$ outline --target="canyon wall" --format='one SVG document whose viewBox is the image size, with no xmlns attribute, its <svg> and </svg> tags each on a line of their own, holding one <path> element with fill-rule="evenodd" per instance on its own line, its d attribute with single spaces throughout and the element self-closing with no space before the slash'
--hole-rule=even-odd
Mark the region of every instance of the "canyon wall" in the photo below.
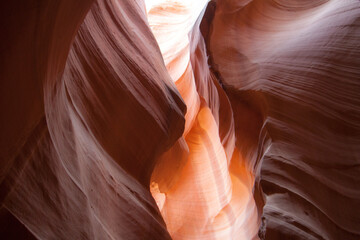
<svg viewBox="0 0 360 240">
<path fill-rule="evenodd" d="M 27 107 L 25 112 L 18 109 L 22 116 L 8 114 L 2 127 L 9 128 L 1 134 L 6 144 L 2 152 L 7 169 L 1 168 L 7 174 L 2 180 L 2 194 L 3 223 L 16 217 L 18 228 L 24 225 L 28 231 L 24 235 L 42 239 L 169 239 L 170 237 L 148 188 L 152 169 L 158 156 L 172 145 L 183 133 L 185 106 L 167 72 L 159 48 L 147 24 L 145 6 L 142 2 L 122 1 L 99 1 L 92 4 L 89 12 L 81 16 L 79 10 L 90 7 L 90 2 L 79 6 L 72 6 L 70 1 L 59 2 L 52 8 L 34 3 L 27 8 L 34 7 L 34 21 L 29 26 L 40 28 L 39 32 L 31 29 L 29 35 L 35 34 L 35 39 L 18 39 L 24 49 L 15 56 L 22 65 L 34 64 L 44 76 L 33 76 L 14 65 L 5 70 L 18 74 L 5 79 L 7 84 L 15 84 L 13 78 L 18 77 L 19 90 L 4 87 L 20 104 L 34 104 L 36 108 Z M 14 225 L 15 230 L 2 229 L 4 237 L 21 238 L 25 236 L 14 236 L 19 232 Z M 34 57 L 22 58 L 36 43 L 45 49 L 35 49 Z M 24 121 L 20 127 L 34 126 L 28 132 L 19 130 L 18 121 Z M 15 136 L 26 139 L 16 145 L 9 141 Z M 14 148 L 14 155 L 4 154 L 11 150 L 8 145 Z M 26 111 L 35 114 L 40 109 L 36 117 L 28 116 Z M 51 54 L 52 59 L 42 59 L 43 55 Z M 7 110 L 14 106 L 4 101 Z M 26 17 L 13 22 L 25 22 Z M 50 27 L 43 36 L 41 30 Z M 51 49 L 44 48 L 54 41 Z M 49 20 L 54 20 L 55 26 L 51 25 Z"/>
<path fill-rule="evenodd" d="M 236 1 L 218 0 L 212 22 L 212 32 L 208 39 L 212 65 L 219 74 L 233 106 L 237 136 L 242 135 L 248 136 L 251 132 L 259 137 L 256 144 L 257 154 L 249 163 L 256 175 L 256 184 L 263 193 L 263 214 L 263 223 L 259 232 L 267 239 L 359 239 L 360 230 L 359 206 L 360 202 L 359 174 L 360 98 L 360 59 L 359 44 L 360 5 L 359 1 Z M 240 136 L 241 142 L 248 141 Z"/>
</svg>

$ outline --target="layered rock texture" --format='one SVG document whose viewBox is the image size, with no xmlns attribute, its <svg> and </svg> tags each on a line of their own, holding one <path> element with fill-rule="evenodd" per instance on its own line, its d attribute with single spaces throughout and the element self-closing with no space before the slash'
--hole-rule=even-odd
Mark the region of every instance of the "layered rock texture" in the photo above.
<svg viewBox="0 0 360 240">
<path fill-rule="evenodd" d="M 30 0 L 0 2 L 1 33 L 0 56 L 1 97 L 0 152 L 0 231 L 1 239 L 341 239 L 360 239 L 360 2 L 356 0 L 216 0 L 79 0 Z"/>
</svg>

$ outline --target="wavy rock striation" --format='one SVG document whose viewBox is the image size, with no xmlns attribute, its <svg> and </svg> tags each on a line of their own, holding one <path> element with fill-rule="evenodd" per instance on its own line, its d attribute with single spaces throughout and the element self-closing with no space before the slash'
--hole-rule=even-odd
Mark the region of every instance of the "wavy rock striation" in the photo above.
<svg viewBox="0 0 360 240">
<path fill-rule="evenodd" d="M 254 126 L 253 132 L 260 131 L 257 149 L 259 154 L 252 160 L 257 179 L 264 193 L 263 223 L 261 235 L 265 235 L 265 239 L 359 239 L 360 211 L 359 167 L 360 99 L 360 78 L 359 25 L 360 3 L 356 1 L 224 1 L 218 0 L 212 24 L 212 32 L 209 40 L 213 66 L 219 73 L 231 100 L 235 117 L 235 125 L 242 123 L 237 117 L 244 108 L 250 108 L 253 115 L 257 115 L 260 123 Z M 248 130 L 238 125 L 237 137 L 243 133 L 247 136 Z M 238 102 L 247 107 L 237 108 Z M 250 114 L 247 123 L 253 121 Z"/>
<path fill-rule="evenodd" d="M 2 206 L 27 227 L 34 237 L 42 239 L 135 239 L 142 237 L 149 239 L 170 239 L 148 187 L 153 166 L 158 155 L 168 149 L 183 132 L 185 106 L 167 72 L 157 45 L 146 21 L 145 7 L 141 2 L 119 1 L 99 1 L 94 3 L 77 33 L 65 63 L 66 52 L 62 52 L 66 46 L 59 45 L 54 54 L 57 61 L 63 60 L 62 64 L 63 74 L 50 75 L 38 86 L 43 88 L 44 107 L 41 120 L 31 134 L 24 147 L 18 146 L 16 157 L 4 181 L 9 189 Z M 23 116 L 29 125 L 37 123 L 35 119 Z M 64 34 L 69 45 L 77 25 L 71 24 L 75 26 L 71 36 Z M 50 14 L 49 9 L 40 6 L 38 10 Z M 69 24 L 64 22 L 56 28 L 67 28 Z M 59 37 L 50 31 L 48 38 Z M 71 6 L 66 6 L 68 13 L 64 17 L 69 15 Z M 49 71 L 44 64 L 42 71 Z M 21 168 L 19 162 L 24 163 Z"/>
</svg>

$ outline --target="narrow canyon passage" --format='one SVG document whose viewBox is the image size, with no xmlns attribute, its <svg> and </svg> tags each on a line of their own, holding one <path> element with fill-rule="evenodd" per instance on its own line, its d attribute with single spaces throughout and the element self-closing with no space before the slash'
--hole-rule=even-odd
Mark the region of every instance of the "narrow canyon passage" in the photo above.
<svg viewBox="0 0 360 240">
<path fill-rule="evenodd" d="M 28 0 L 0 2 L 0 157 L 0 239 L 82 239 L 86 240 L 187 239 L 233 239 L 360 240 L 360 0 L 75 0 Z"/>
<path fill-rule="evenodd" d="M 254 184 L 254 178 L 242 156 L 235 146 L 235 132 L 232 110 L 224 91 L 220 88 L 216 78 L 209 70 L 205 43 L 200 31 L 200 25 L 208 0 L 199 1 L 147 1 L 147 14 L 150 27 L 156 38 L 163 56 L 165 64 L 169 73 L 187 106 L 187 112 L 185 116 L 185 130 L 178 144 L 165 153 L 153 174 L 151 186 L 152 193 L 159 207 L 172 239 L 255 239 L 259 228 L 259 218 L 252 192 Z M 228 123 L 219 122 L 220 117 Z M 171 168 L 172 174 L 167 173 Z M 197 69 L 192 68 L 194 63 Z M 221 134 L 226 137 L 221 138 Z"/>
</svg>

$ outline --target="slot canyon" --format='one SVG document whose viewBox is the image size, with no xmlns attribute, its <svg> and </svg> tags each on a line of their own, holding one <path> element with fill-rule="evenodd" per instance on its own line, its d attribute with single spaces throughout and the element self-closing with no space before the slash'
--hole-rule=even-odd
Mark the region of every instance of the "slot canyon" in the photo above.
<svg viewBox="0 0 360 240">
<path fill-rule="evenodd" d="M 11 0 L 0 2 L 0 105 L 1 109 L 0 128 L 0 239 L 35 239 L 134 240 L 138 239 L 211 240 L 316 240 L 360 240 L 360 0 Z"/>
</svg>

